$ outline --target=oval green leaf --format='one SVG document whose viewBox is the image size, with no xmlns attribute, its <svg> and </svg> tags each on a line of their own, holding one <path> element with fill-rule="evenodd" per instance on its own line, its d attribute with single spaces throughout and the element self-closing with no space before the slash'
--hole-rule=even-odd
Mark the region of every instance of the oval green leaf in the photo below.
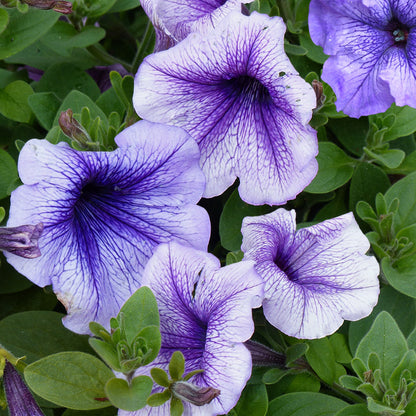
<svg viewBox="0 0 416 416">
<path fill-rule="evenodd" d="M 35 362 L 26 367 L 24 373 L 25 379 L 30 388 L 38 395 L 48 400 L 61 406 L 76 410 L 92 410 L 107 407 L 112 404 L 107 400 L 104 388 L 108 380 L 115 377 L 112 371 L 101 361 L 92 355 L 80 352 L 64 352 L 56 354 L 50 355 Z"/>
</svg>

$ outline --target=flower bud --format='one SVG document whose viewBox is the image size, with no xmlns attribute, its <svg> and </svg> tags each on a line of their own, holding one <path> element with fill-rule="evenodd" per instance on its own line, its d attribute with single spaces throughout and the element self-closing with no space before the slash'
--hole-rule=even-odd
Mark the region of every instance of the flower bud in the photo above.
<svg viewBox="0 0 416 416">
<path fill-rule="evenodd" d="M 41 255 L 38 245 L 38 240 L 42 233 L 44 227 L 42 222 L 35 225 L 23 225 L 16 227 L 0 227 L 0 250 L 6 251 L 22 257 L 30 259 L 38 257 Z"/>
<path fill-rule="evenodd" d="M 202 406 L 206 404 L 209 404 L 212 400 L 220 395 L 220 390 L 210 387 L 199 387 L 191 383 L 184 381 L 177 381 L 172 384 L 170 388 L 173 396 L 183 401 L 186 401 L 197 406 Z"/>
<path fill-rule="evenodd" d="M 71 14 L 72 12 L 72 3 L 68 1 L 62 1 L 40 0 L 23 0 L 23 3 L 27 4 L 32 7 L 45 10 L 52 9 L 57 12 L 64 14 Z"/>
<path fill-rule="evenodd" d="M 6 398 L 9 410 L 10 416 L 45 416 L 41 410 L 31 394 L 28 388 L 17 371 L 12 364 L 6 361 L 3 376 L 3 381 Z"/>
<path fill-rule="evenodd" d="M 88 148 L 88 144 L 91 140 L 87 132 L 81 124 L 73 117 L 73 113 L 71 109 L 67 109 L 67 110 L 60 113 L 59 120 L 59 124 L 64 134 L 68 137 L 75 141 L 83 148 Z"/>
<path fill-rule="evenodd" d="M 316 106 L 315 110 L 317 110 L 322 107 L 325 101 L 326 97 L 323 93 L 323 85 L 320 81 L 316 80 L 313 80 L 312 82 L 312 86 L 315 92 L 316 96 Z"/>
</svg>

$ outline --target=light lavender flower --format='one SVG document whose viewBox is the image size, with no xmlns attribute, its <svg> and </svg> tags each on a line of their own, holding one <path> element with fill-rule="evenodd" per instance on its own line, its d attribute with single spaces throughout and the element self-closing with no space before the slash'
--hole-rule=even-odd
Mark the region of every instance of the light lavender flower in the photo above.
<svg viewBox="0 0 416 416">
<path fill-rule="evenodd" d="M 414 0 L 312 0 L 310 4 L 309 27 L 312 40 L 323 48 L 325 53 L 331 55 L 324 65 L 322 77 L 333 89 L 337 97 L 336 108 L 352 117 L 358 117 L 383 112 L 388 109 L 393 102 L 400 106 L 408 105 L 416 108 L 416 9 Z"/>
<path fill-rule="evenodd" d="M 261 305 L 263 294 L 263 283 L 254 269 L 254 262 L 241 262 L 220 268 L 220 263 L 213 255 L 182 246 L 176 243 L 170 243 L 159 246 L 147 265 L 143 277 L 142 284 L 150 287 L 155 295 L 159 307 L 162 344 L 159 357 L 146 368 L 141 368 L 140 372 L 148 373 L 151 367 L 159 367 L 167 369 L 172 353 L 177 350 L 181 351 L 185 358 L 185 373 L 202 368 L 204 372 L 193 377 L 189 382 L 201 387 L 210 387 L 220 390 L 220 395 L 207 404 L 199 407 L 185 402 L 185 415 L 202 416 L 225 414 L 235 405 L 251 373 L 251 354 L 243 344 L 253 333 L 252 309 Z M 135 415 L 169 415 L 169 403 L 153 408 L 148 407 L 133 413 L 120 411 L 118 416 Z"/>
<path fill-rule="evenodd" d="M 281 18 L 254 13 L 248 16 L 233 12 L 213 30 L 203 35 L 194 32 L 173 48 L 146 57 L 136 76 L 133 100 L 137 112 L 143 118 L 182 127 L 196 139 L 201 151 L 200 163 L 207 180 L 204 196 L 211 197 L 221 194 L 239 177 L 240 181 L 239 193 L 242 199 L 251 204 L 282 204 L 293 198 L 308 185 L 318 171 L 315 157 L 318 150 L 315 132 L 308 124 L 317 101 L 312 87 L 300 77 L 284 52 L 284 38 L 285 26 Z"/>
<path fill-rule="evenodd" d="M 375 258 L 365 254 L 369 248 L 369 242 L 358 226 L 352 212 L 300 230 L 296 232 L 295 211 L 279 209 L 269 214 L 257 217 L 245 217 L 242 227 L 244 259 L 256 261 L 256 269 L 265 282 L 265 298 L 263 304 L 263 309 L 266 319 L 273 325 L 288 335 L 300 338 L 319 338 L 335 332 L 341 325 L 344 319 L 355 321 L 368 315 L 377 302 L 379 291 L 379 284 L 378 280 L 379 266 Z"/>
<path fill-rule="evenodd" d="M 241 11 L 242 7 L 242 3 L 250 3 L 254 0 L 142 0 L 141 5 L 155 28 L 156 36 L 155 52 L 167 49 L 176 44 L 188 36 L 192 32 L 198 32 L 205 33 L 214 27 L 232 11 Z"/>
<path fill-rule="evenodd" d="M 87 333 L 89 322 L 94 320 L 106 326 L 112 316 L 116 316 L 122 304 L 140 285 L 140 277 L 146 263 L 159 243 L 175 239 L 200 249 L 206 249 L 210 233 L 209 217 L 204 209 L 196 205 L 204 190 L 204 177 L 198 165 L 199 151 L 193 139 L 182 129 L 141 121 L 121 132 L 115 139 L 119 148 L 111 152 L 79 152 L 62 143 L 54 146 L 45 140 L 30 140 L 20 152 L 18 167 L 23 184 L 12 193 L 9 225 L 43 222 L 44 232 L 38 243 L 43 256 L 29 261 L 5 252 L 8 260 L 17 270 L 39 286 L 53 285 L 53 289 L 69 314 L 64 320 L 65 325 L 74 332 Z"/>
</svg>

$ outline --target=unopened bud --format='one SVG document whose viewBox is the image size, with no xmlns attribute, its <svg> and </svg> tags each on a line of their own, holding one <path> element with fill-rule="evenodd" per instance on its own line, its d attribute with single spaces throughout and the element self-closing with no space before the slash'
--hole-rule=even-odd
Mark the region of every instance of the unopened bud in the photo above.
<svg viewBox="0 0 416 416">
<path fill-rule="evenodd" d="M 45 416 L 41 410 L 31 394 L 28 388 L 17 371 L 12 364 L 6 361 L 3 376 L 4 389 L 9 410 L 10 416 Z"/>
<path fill-rule="evenodd" d="M 64 134 L 71 139 L 75 141 L 83 148 L 88 148 L 88 142 L 92 142 L 87 132 L 81 124 L 73 117 L 73 113 L 71 109 L 67 109 L 67 110 L 60 113 L 59 120 L 59 124 Z"/>
<path fill-rule="evenodd" d="M 36 7 L 35 8 L 47 10 L 52 9 L 57 12 L 64 14 L 71 14 L 72 12 L 72 3 L 68 1 L 63 1 L 41 0 L 23 0 L 23 3 L 27 4 L 32 7 Z"/>
<path fill-rule="evenodd" d="M 312 86 L 315 92 L 316 96 L 316 110 L 317 110 L 322 107 L 325 101 L 326 97 L 323 93 L 323 85 L 320 81 L 316 80 L 313 80 L 312 82 Z"/>
<path fill-rule="evenodd" d="M 220 390 L 210 387 L 200 387 L 188 382 L 184 381 L 177 381 L 172 384 L 170 388 L 173 396 L 183 401 L 186 401 L 197 406 L 202 406 L 206 404 L 209 404 L 212 400 L 220 395 Z"/>
<path fill-rule="evenodd" d="M 18 0 L 0 0 L 0 4 L 5 7 L 12 8 L 17 6 Z"/>
<path fill-rule="evenodd" d="M 22 257 L 32 259 L 40 256 L 41 254 L 38 245 L 38 240 L 42 233 L 44 227 L 42 223 L 38 223 L 37 225 L 24 225 L 16 227 L 0 227 L 0 250 L 6 251 Z"/>
</svg>

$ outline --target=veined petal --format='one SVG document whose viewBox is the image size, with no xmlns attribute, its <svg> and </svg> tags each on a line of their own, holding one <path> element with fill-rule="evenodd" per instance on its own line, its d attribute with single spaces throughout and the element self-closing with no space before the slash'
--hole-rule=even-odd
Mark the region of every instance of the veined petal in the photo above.
<svg viewBox="0 0 416 416">
<path fill-rule="evenodd" d="M 336 105 L 338 109 L 353 117 L 374 114 L 387 110 L 391 104 L 416 106 L 416 22 L 414 3 L 407 0 L 359 0 L 326 2 L 322 0 L 312 0 L 310 5 L 309 24 L 311 37 L 313 41 L 324 48 L 324 52 L 330 56 L 324 65 L 322 77 L 333 89 L 337 97 Z"/>
<path fill-rule="evenodd" d="M 312 88 L 300 78 L 284 52 L 283 39 L 285 28 L 282 20 L 254 13 L 248 17 L 232 12 L 226 22 L 222 22 L 212 31 L 205 35 L 193 33 L 179 44 L 169 50 L 147 57 L 136 75 L 134 96 L 133 100 L 138 114 L 148 119 L 182 127 L 196 139 L 201 151 L 200 163 L 207 179 L 205 198 L 219 195 L 239 177 L 240 181 L 240 194 L 243 200 L 252 204 L 280 204 L 294 198 L 315 176 L 317 168 L 315 157 L 317 153 L 316 132 L 307 125 L 317 100 Z"/>
<path fill-rule="evenodd" d="M 116 139 L 120 147 L 112 152 L 79 152 L 66 145 L 55 146 L 44 140 L 31 140 L 23 148 L 19 165 L 24 184 L 12 193 L 9 225 L 20 224 L 23 219 L 44 223 L 44 231 L 38 243 L 42 256 L 29 262 L 8 253 L 8 261 L 20 272 L 40 286 L 52 284 L 55 292 L 68 311 L 64 325 L 76 332 L 88 332 L 88 323 L 93 320 L 107 326 L 111 316 L 115 316 L 126 299 L 139 287 L 143 269 L 158 243 L 174 240 L 206 250 L 210 232 L 209 217 L 204 209 L 195 205 L 202 193 L 204 186 L 203 174 L 198 167 L 198 149 L 196 143 L 181 129 L 161 126 L 142 121 L 122 132 Z M 51 172 L 48 177 L 48 166 Z"/>
<path fill-rule="evenodd" d="M 300 338 L 319 338 L 333 333 L 342 323 L 344 319 L 357 320 L 367 316 L 376 304 L 379 291 L 378 275 L 379 267 L 374 257 L 366 256 L 369 244 L 350 213 L 295 232 L 290 230 L 294 218 L 292 213 L 280 209 L 266 216 L 246 218 L 242 227 L 244 259 L 256 260 L 256 269 L 265 282 L 265 299 L 263 303 L 263 310 L 267 320 L 286 334 Z"/>
<path fill-rule="evenodd" d="M 188 414 L 215 415 L 226 413 L 235 405 L 244 386 L 251 374 L 251 357 L 243 342 L 250 338 L 254 330 L 251 314 L 252 308 L 260 306 L 263 295 L 263 282 L 255 271 L 253 262 L 243 262 L 221 268 L 218 260 L 212 255 L 172 242 L 158 247 L 146 266 L 142 283 L 151 288 L 158 302 L 162 340 L 161 352 L 151 367 L 156 365 L 166 369 L 171 355 L 176 349 L 184 353 L 186 366 L 185 372 L 202 369 L 203 373 L 192 377 L 191 382 L 199 387 L 209 386 L 220 390 L 221 394 L 208 405 L 199 408 L 186 404 L 193 410 Z M 164 414 L 157 411 L 143 410 L 133 414 Z M 139 370 L 140 374 L 148 372 L 146 367 Z"/>
</svg>

